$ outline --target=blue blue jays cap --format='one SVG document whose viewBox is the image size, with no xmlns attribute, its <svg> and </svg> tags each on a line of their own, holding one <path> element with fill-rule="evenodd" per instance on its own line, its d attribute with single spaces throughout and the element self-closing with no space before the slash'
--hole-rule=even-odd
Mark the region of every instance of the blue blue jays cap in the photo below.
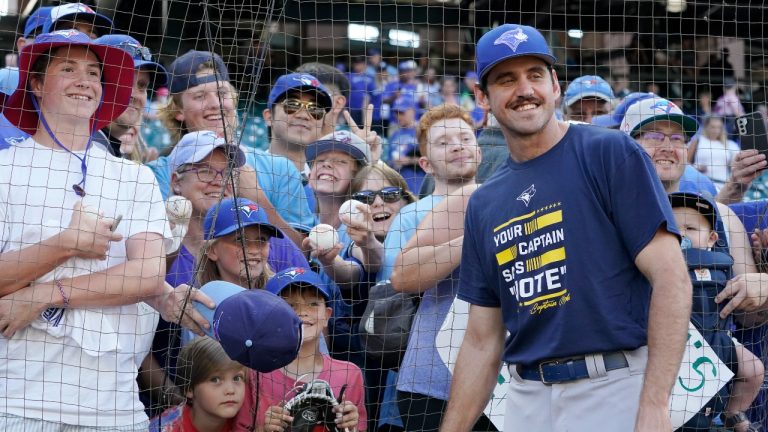
<svg viewBox="0 0 768 432">
<path fill-rule="evenodd" d="M 492 67 L 505 60 L 512 58 L 524 56 L 532 56 L 540 58 L 551 66 L 557 61 L 551 53 L 547 43 L 542 34 L 537 30 L 531 27 L 517 24 L 505 24 L 491 30 L 481 37 L 477 44 L 476 53 L 477 73 L 481 81 Z"/>
<path fill-rule="evenodd" d="M 271 110 L 278 99 L 290 90 L 307 91 L 316 91 L 316 102 L 326 108 L 332 108 L 332 98 L 330 93 L 320 82 L 317 78 L 312 75 L 305 73 L 292 73 L 280 76 L 273 86 L 269 95 L 267 108 Z"/>
<path fill-rule="evenodd" d="M 308 163 L 312 164 L 318 155 L 331 151 L 339 151 L 349 155 L 363 166 L 368 165 L 371 159 L 370 148 L 366 142 L 356 135 L 346 130 L 340 130 L 324 136 L 308 145 L 305 151 L 305 155 Z"/>
<path fill-rule="evenodd" d="M 45 24 L 46 20 L 50 17 L 51 11 L 54 7 L 40 7 L 30 14 L 25 22 L 23 37 L 28 38 L 34 33 L 38 30 L 42 30 Z"/>
<path fill-rule="evenodd" d="M 267 283 L 264 288 L 266 291 L 278 295 L 285 289 L 293 285 L 304 286 L 310 286 L 315 287 L 322 296 L 329 302 L 332 298 L 331 293 L 327 286 L 323 281 L 318 274 L 308 269 L 300 267 L 291 267 L 283 270 L 275 274 Z"/>
<path fill-rule="evenodd" d="M 284 234 L 281 231 L 269 222 L 266 212 L 255 203 L 245 198 L 226 198 L 208 210 L 204 219 L 204 236 L 205 240 L 209 240 L 230 234 L 242 227 L 257 226 L 264 230 L 268 231 L 272 237 L 284 238 Z"/>
<path fill-rule="evenodd" d="M 201 161 L 217 148 L 221 148 L 227 156 L 235 159 L 235 167 L 238 168 L 245 164 L 245 155 L 242 149 L 235 144 L 229 143 L 223 138 L 218 136 L 214 131 L 197 131 L 185 134 L 174 147 L 168 157 L 170 161 L 171 171 L 174 172 L 178 171 L 183 165 L 197 163 Z"/>
<path fill-rule="evenodd" d="M 169 87 L 172 94 L 180 93 L 192 87 L 199 85 L 217 81 L 222 82 L 229 82 L 229 77 L 228 70 L 221 57 L 217 54 L 207 51 L 201 51 L 191 50 L 175 59 L 170 66 L 171 81 Z M 212 64 L 215 72 L 199 76 L 198 73 L 202 66 L 207 63 Z"/>
<path fill-rule="evenodd" d="M 95 43 L 119 48 L 126 52 L 133 58 L 135 69 L 152 71 L 153 75 L 152 83 L 154 88 L 165 86 L 168 82 L 168 75 L 166 69 L 161 65 L 152 60 L 152 54 L 149 48 L 143 46 L 135 39 L 129 35 L 119 34 L 109 34 L 98 38 L 93 42 Z"/>
<path fill-rule="evenodd" d="M 409 109 L 416 109 L 417 105 L 415 101 L 410 95 L 404 95 L 397 98 L 394 102 L 392 106 L 392 111 L 397 112 L 403 112 Z"/>
<path fill-rule="evenodd" d="M 649 98 L 654 96 L 654 94 L 649 92 L 634 92 L 629 94 L 617 105 L 612 113 L 592 117 L 592 124 L 595 125 L 608 128 L 618 128 L 620 125 L 625 115 L 628 108 L 635 103 L 643 99 Z"/>
<path fill-rule="evenodd" d="M 694 118 L 687 115 L 676 105 L 669 100 L 653 95 L 653 97 L 642 99 L 629 106 L 627 110 L 620 126 L 620 130 L 631 136 L 632 136 L 643 126 L 652 122 L 666 120 L 680 125 L 688 138 L 694 137 L 698 130 L 698 123 Z"/>
<path fill-rule="evenodd" d="M 268 373 L 287 365 L 297 357 L 302 341 L 302 322 L 292 309 L 282 298 L 264 290 L 248 290 L 226 281 L 211 281 L 199 289 L 216 303 L 215 309 L 211 309 L 200 303 L 194 302 L 195 309 L 211 324 L 206 334 L 219 342 L 227 354 L 231 359 L 259 372 Z"/>
<path fill-rule="evenodd" d="M 94 27 L 94 33 L 99 36 L 109 33 L 114 23 L 105 16 L 97 13 L 87 5 L 80 3 L 69 3 L 54 7 L 49 11 L 49 15 L 45 21 L 42 32 L 47 33 L 61 29 L 59 24 L 63 22 L 69 22 L 77 20 L 91 22 Z"/>
<path fill-rule="evenodd" d="M 599 99 L 611 103 L 615 97 L 610 84 L 601 77 L 593 75 L 588 75 L 579 77 L 572 81 L 567 88 L 563 98 L 563 105 L 567 107 L 584 98 L 594 98 Z"/>
</svg>

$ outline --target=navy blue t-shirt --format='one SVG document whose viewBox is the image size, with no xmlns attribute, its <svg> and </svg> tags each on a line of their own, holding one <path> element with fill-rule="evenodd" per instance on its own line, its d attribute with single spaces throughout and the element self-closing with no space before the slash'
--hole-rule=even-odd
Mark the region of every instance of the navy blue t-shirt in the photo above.
<svg viewBox="0 0 768 432">
<path fill-rule="evenodd" d="M 651 285 L 633 263 L 637 255 L 650 241 L 660 226 L 677 235 L 676 224 L 665 192 L 649 157 L 639 145 L 621 133 L 589 126 L 571 125 L 562 140 L 545 154 L 524 163 L 515 163 L 511 158 L 471 197 L 466 215 L 459 294 L 459 298 L 484 307 L 501 307 L 505 324 L 510 333 L 505 346 L 504 361 L 517 364 L 531 364 L 545 359 L 637 348 L 647 344 L 647 324 Z"/>
</svg>

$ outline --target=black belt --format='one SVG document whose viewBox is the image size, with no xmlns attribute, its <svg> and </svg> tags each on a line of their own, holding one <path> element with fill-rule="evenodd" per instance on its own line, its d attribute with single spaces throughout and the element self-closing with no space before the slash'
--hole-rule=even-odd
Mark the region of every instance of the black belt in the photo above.
<svg viewBox="0 0 768 432">
<path fill-rule="evenodd" d="M 585 357 L 577 357 L 551 360 L 542 362 L 537 365 L 527 366 L 521 365 L 517 365 L 517 372 L 523 379 L 542 382 L 545 384 L 550 384 L 568 382 L 584 379 L 589 377 L 589 373 Z M 610 371 L 625 368 L 629 366 L 625 354 L 621 351 L 606 353 L 602 355 L 606 371 Z"/>
</svg>

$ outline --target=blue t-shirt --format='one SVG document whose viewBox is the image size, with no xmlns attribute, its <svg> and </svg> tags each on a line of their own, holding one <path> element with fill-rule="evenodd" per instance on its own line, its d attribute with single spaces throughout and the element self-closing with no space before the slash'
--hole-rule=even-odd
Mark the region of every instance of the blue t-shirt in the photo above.
<svg viewBox="0 0 768 432">
<path fill-rule="evenodd" d="M 666 193 L 646 152 L 629 137 L 616 131 L 571 124 L 563 139 L 545 154 L 524 163 L 516 163 L 511 158 L 471 196 L 466 215 L 459 298 L 484 307 L 501 307 L 505 324 L 510 333 L 505 346 L 504 361 L 515 364 L 533 364 L 545 359 L 637 348 L 647 344 L 647 331 L 651 286 L 634 263 L 635 258 L 652 239 L 659 228 L 678 234 Z"/>
<path fill-rule="evenodd" d="M 349 73 L 348 77 L 350 84 L 350 94 L 348 100 L 348 106 L 351 111 L 361 111 L 365 108 L 364 103 L 366 96 L 371 97 L 376 88 L 375 79 L 369 75 L 362 73 Z"/>
<path fill-rule="evenodd" d="M 409 204 L 403 207 L 395 217 L 390 227 L 384 242 L 384 260 L 377 276 L 377 282 L 389 279 L 393 270 L 396 259 L 399 254 L 413 235 L 422 219 L 431 211 L 433 207 L 443 200 L 444 196 L 429 195 L 414 203 Z"/>
<path fill-rule="evenodd" d="M 256 170 L 259 184 L 268 199 L 287 223 L 298 227 L 307 226 L 312 227 L 314 221 L 312 213 L 309 209 L 300 174 L 294 165 L 287 159 L 281 156 L 272 155 L 257 149 L 248 148 L 244 149 L 246 156 L 246 163 Z M 170 161 L 169 157 L 164 156 L 146 164 L 154 173 L 164 199 L 167 199 L 170 193 L 171 174 Z"/>
<path fill-rule="evenodd" d="M 418 101 L 418 84 L 415 82 L 403 83 L 397 80 L 389 82 L 385 85 L 384 90 L 383 99 L 388 99 L 394 96 L 399 91 L 399 97 L 411 97 L 414 101 Z M 391 122 L 397 122 L 395 111 L 391 111 L 389 115 Z M 418 109 L 417 111 L 417 117 L 418 115 Z"/>
<path fill-rule="evenodd" d="M 390 149 L 389 160 L 392 161 L 404 157 L 416 157 L 420 156 L 419 148 L 415 128 L 401 128 L 394 132 L 389 141 L 389 151 Z M 409 190 L 415 193 L 419 191 L 424 178 L 426 174 L 418 164 L 402 166 L 398 171 L 407 182 Z"/>
<path fill-rule="evenodd" d="M 710 178 L 700 172 L 690 165 L 687 165 L 680 179 L 680 182 L 678 190 L 681 192 L 690 192 L 699 194 L 706 193 L 713 197 L 717 194 L 717 190 Z"/>
</svg>

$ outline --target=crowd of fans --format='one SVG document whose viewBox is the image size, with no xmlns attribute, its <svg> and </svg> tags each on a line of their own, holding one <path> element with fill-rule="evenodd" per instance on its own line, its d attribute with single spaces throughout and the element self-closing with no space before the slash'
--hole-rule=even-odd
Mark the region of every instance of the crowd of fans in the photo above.
<svg viewBox="0 0 768 432">
<path fill-rule="evenodd" d="M 348 430 L 438 430 L 450 394 L 451 374 L 436 346 L 436 337 L 458 292 L 464 213 L 470 194 L 510 158 L 504 136 L 488 109 L 475 101 L 476 72 L 450 77 L 408 58 L 390 66 L 374 48 L 350 61 L 348 73 L 320 63 L 306 64 L 274 81 L 262 115 L 241 125 L 237 110 L 240 94 L 219 54 L 206 51 L 182 52 L 167 68 L 153 60 L 152 50 L 128 35 L 110 33 L 111 21 L 81 3 L 39 8 L 29 17 L 18 41 L 19 65 L 2 70 L 2 91 L 7 95 L 0 127 L 0 385 L 0 426 L 58 430 L 57 424 L 100 430 L 288 430 L 292 419 L 282 404 L 298 384 L 321 378 L 330 382 L 340 399 L 337 424 Z M 714 102 L 704 93 L 690 117 L 658 93 L 630 93 L 617 98 L 609 83 L 599 76 L 582 76 L 565 85 L 556 115 L 559 119 L 624 131 L 647 151 L 667 192 L 687 192 L 716 203 L 718 218 L 701 229 L 714 234 L 692 247 L 706 249 L 726 238 L 732 281 L 722 314 L 742 310 L 731 324 L 738 355 L 732 402 L 721 406 L 725 425 L 740 431 L 768 423 L 762 386 L 766 356 L 762 306 L 768 242 L 768 180 L 766 155 L 741 146 L 735 120 L 746 113 L 734 82 Z M 267 290 L 283 297 L 304 322 L 304 337 L 297 359 L 273 372 L 251 371 L 229 360 L 209 335 L 211 324 L 189 306 L 196 301 L 214 308 L 212 300 L 195 288 L 220 280 L 253 290 Z M 389 281 L 396 291 L 421 295 L 407 349 L 399 367 L 383 367 L 367 356 L 361 341 L 360 321 L 372 286 Z M 656 108 L 690 119 L 647 130 Z M 189 215 L 176 220 L 161 207 L 176 197 L 186 198 Z M 313 240 L 313 228 L 330 225 L 338 237 L 328 248 Z M 482 415 L 472 430 L 496 430 L 500 427 Z M 352 210 L 340 211 L 347 200 L 353 200 Z M 710 425 L 721 421 L 709 414 Z"/>
</svg>

